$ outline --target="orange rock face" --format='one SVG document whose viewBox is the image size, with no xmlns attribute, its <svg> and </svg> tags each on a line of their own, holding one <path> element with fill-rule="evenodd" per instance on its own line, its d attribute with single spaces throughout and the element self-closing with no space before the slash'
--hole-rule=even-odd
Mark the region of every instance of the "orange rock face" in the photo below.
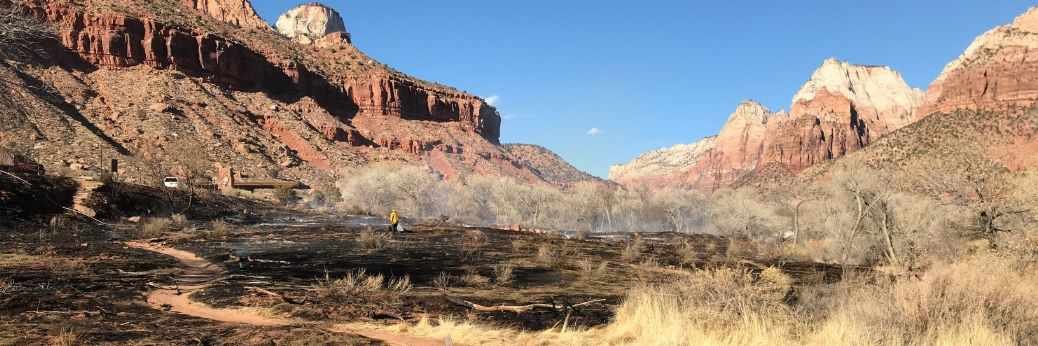
<svg viewBox="0 0 1038 346">
<path fill-rule="evenodd" d="M 429 166 L 450 178 L 473 174 L 505 176 L 532 183 L 559 184 L 552 172 L 539 172 L 541 161 L 527 160 L 499 144 L 501 118 L 496 109 L 479 97 L 440 84 L 419 80 L 389 68 L 358 50 L 333 16 L 302 17 L 304 23 L 327 20 L 331 25 L 307 33 L 331 32 L 306 45 L 270 30 L 242 30 L 262 26 L 247 0 L 99 0 L 75 1 L 28 0 L 22 3 L 32 14 L 53 24 L 58 34 L 44 59 L 17 72 L 11 66 L 0 66 L 0 76 L 14 81 L 18 72 L 52 86 L 64 103 L 43 102 L 27 88 L 16 101 L 31 107 L 39 117 L 16 118 L 0 111 L 1 124 L 19 123 L 0 129 L 0 145 L 30 137 L 37 141 L 34 154 L 46 167 L 93 167 L 98 152 L 125 162 L 118 169 L 132 182 L 152 184 L 142 172 L 192 165 L 191 169 L 218 176 L 216 166 L 232 169 L 246 177 L 297 180 L 313 187 L 345 176 L 348 168 L 382 161 Z M 574 175 L 576 180 L 594 178 Z"/>
<path fill-rule="evenodd" d="M 948 112 L 960 109 L 1005 110 L 1011 108 L 1031 107 L 1038 101 L 1038 8 L 1033 8 L 1009 24 L 994 29 L 977 38 L 961 57 L 950 63 L 927 91 L 925 102 L 916 114 L 921 118 L 937 112 Z"/>
<path fill-rule="evenodd" d="M 360 114 L 370 114 L 414 120 L 455 123 L 463 129 L 473 132 L 494 143 L 499 141 L 501 119 L 496 110 L 480 98 L 445 88 L 436 87 L 382 70 L 373 69 L 369 72 L 330 77 L 314 72 L 303 63 L 290 61 L 271 61 L 266 55 L 240 43 L 212 33 L 203 33 L 168 25 L 149 19 L 139 19 L 116 14 L 89 14 L 58 3 L 36 2 L 31 9 L 40 16 L 57 25 L 61 44 L 75 55 L 64 57 L 66 64 L 75 64 L 80 60 L 90 65 L 102 67 L 125 67 L 143 64 L 157 68 L 169 68 L 207 77 L 214 81 L 237 89 L 265 91 L 277 94 L 298 93 L 311 97 L 334 114 L 346 120 Z M 221 1 L 209 2 L 197 0 L 186 2 L 199 9 L 212 9 Z"/>
<path fill-rule="evenodd" d="M 251 4 L 248 0 L 181 0 L 185 7 L 192 8 L 215 18 L 233 25 L 245 28 L 261 29 L 268 29 L 270 28 L 264 20 L 258 16 Z"/>
<path fill-rule="evenodd" d="M 716 137 L 709 138 L 685 150 L 678 147 L 648 154 L 627 165 L 615 167 L 611 172 L 610 178 L 625 185 L 645 185 L 663 187 L 675 186 L 710 191 L 732 184 L 747 174 L 768 167 L 782 167 L 782 171 L 797 172 L 818 163 L 841 157 L 869 145 L 873 140 L 907 124 L 912 117 L 912 112 L 922 97 L 921 92 L 910 88 L 895 71 L 885 67 L 852 65 L 834 60 L 826 60 L 794 99 L 791 114 L 773 113 L 757 102 L 745 102 L 738 107 Z M 683 156 L 688 158 L 676 160 L 672 158 Z"/>
</svg>

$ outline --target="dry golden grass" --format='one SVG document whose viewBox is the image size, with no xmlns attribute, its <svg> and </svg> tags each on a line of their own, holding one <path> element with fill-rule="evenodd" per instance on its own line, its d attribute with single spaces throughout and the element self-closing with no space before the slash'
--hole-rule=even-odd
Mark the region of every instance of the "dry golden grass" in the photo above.
<svg viewBox="0 0 1038 346">
<path fill-rule="evenodd" d="M 45 253 L 41 255 L 37 255 L 21 253 L 9 253 L 7 254 L 0 254 L 0 270 L 11 268 L 27 268 L 47 270 L 47 271 L 65 273 L 80 273 L 85 271 L 89 268 L 86 263 L 80 259 L 65 257 L 52 253 Z"/>
<path fill-rule="evenodd" d="M 349 272 L 342 278 L 333 280 L 327 273 L 324 279 L 318 281 L 315 288 L 318 296 L 323 300 L 339 302 L 351 302 L 360 300 L 397 298 L 410 291 L 413 287 L 409 276 L 388 279 L 381 274 L 369 275 L 364 268 Z"/>
<path fill-rule="evenodd" d="M 818 303 L 823 310 L 809 313 L 783 303 L 793 280 L 775 268 L 766 269 L 757 275 L 737 269 L 699 270 L 668 284 L 638 286 L 630 291 L 610 324 L 597 328 L 562 331 L 558 328 L 541 332 L 526 332 L 453 320 L 421 321 L 417 325 L 397 327 L 399 332 L 437 338 L 449 338 L 458 345 L 925 345 L 1002 345 L 1035 344 L 1038 327 L 1038 298 L 1031 293 L 1038 289 L 1038 277 L 1033 275 L 1036 265 L 1029 262 L 991 256 L 982 256 L 932 268 L 918 279 L 906 279 L 896 282 L 866 284 L 869 280 L 852 280 L 839 284 L 830 300 Z"/>
<path fill-rule="evenodd" d="M 445 272 L 441 272 L 433 281 L 433 286 L 440 291 L 444 292 L 448 291 L 451 287 L 454 280 L 453 277 Z"/>
<path fill-rule="evenodd" d="M 226 238 L 230 234 L 231 228 L 230 224 L 222 220 L 213 220 L 210 224 L 209 230 L 207 234 L 209 238 L 218 238 L 216 239 Z"/>
<path fill-rule="evenodd" d="M 189 221 L 188 219 L 185 215 L 181 214 L 173 214 L 170 218 L 170 220 L 172 224 L 172 226 L 179 228 L 183 228 L 188 226 L 189 225 Z"/>
<path fill-rule="evenodd" d="M 608 270 L 608 261 L 596 262 L 588 258 L 583 258 L 577 262 L 580 274 L 580 280 L 587 282 L 592 282 L 596 280 L 600 277 L 605 274 L 606 270 Z"/>
<path fill-rule="evenodd" d="M 49 345 L 56 346 L 73 346 L 82 344 L 79 333 L 69 328 L 63 328 L 58 330 L 57 334 L 53 336 L 49 339 Z"/>
<path fill-rule="evenodd" d="M 514 268 L 515 268 L 514 263 L 508 262 L 498 264 L 494 268 L 495 280 L 495 284 L 501 286 L 505 286 L 511 284 L 513 280 Z"/>
<path fill-rule="evenodd" d="M 487 245 L 489 241 L 489 239 L 485 232 L 478 230 L 469 230 L 465 232 L 464 237 L 462 244 L 466 249 L 472 249 L 473 251 L 477 251 Z"/>
<path fill-rule="evenodd" d="M 559 256 L 555 247 L 550 244 L 542 244 L 537 250 L 536 261 L 542 265 L 549 268 L 554 267 L 558 265 L 560 261 Z"/>
<path fill-rule="evenodd" d="M 633 263 L 638 261 L 641 257 L 645 246 L 643 238 L 639 235 L 635 234 L 635 235 L 625 246 L 621 254 L 623 259 L 628 262 Z"/>
<path fill-rule="evenodd" d="M 487 286 L 490 282 L 490 278 L 482 275 L 477 271 L 473 268 L 469 268 L 460 278 L 461 283 L 469 287 L 482 287 Z"/>
<path fill-rule="evenodd" d="M 358 236 L 357 240 L 361 247 L 368 250 L 379 250 L 385 248 L 389 243 L 392 238 L 392 233 L 376 232 L 370 229 L 365 230 L 360 232 Z"/>
<path fill-rule="evenodd" d="M 142 222 L 138 230 L 137 237 L 143 239 L 152 239 L 161 237 L 169 231 L 173 225 L 173 221 L 168 218 L 150 218 Z"/>
</svg>

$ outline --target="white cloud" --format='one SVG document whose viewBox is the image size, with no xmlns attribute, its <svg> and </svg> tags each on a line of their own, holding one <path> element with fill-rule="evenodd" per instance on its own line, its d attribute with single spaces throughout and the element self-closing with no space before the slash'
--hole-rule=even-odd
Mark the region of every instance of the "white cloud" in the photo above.
<svg viewBox="0 0 1038 346">
<path fill-rule="evenodd" d="M 495 108 L 500 100 L 500 97 L 497 95 L 491 95 L 485 99 L 486 103 L 491 106 L 495 106 Z"/>
<path fill-rule="evenodd" d="M 503 114 L 502 113 L 501 118 L 504 120 L 511 120 L 516 118 L 517 116 L 513 114 L 507 113 Z"/>
<path fill-rule="evenodd" d="M 591 136 L 596 136 L 601 134 L 602 132 L 602 130 L 596 127 L 597 128 L 592 128 L 587 131 L 586 134 L 586 135 Z"/>
</svg>

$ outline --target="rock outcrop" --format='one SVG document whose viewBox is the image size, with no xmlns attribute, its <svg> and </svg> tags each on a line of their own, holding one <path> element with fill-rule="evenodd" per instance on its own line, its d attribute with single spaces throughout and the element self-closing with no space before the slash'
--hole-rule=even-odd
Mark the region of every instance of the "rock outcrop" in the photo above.
<svg viewBox="0 0 1038 346">
<path fill-rule="evenodd" d="M 912 88 L 905 82 L 899 73 L 888 67 L 855 65 L 833 59 L 827 59 L 795 96 L 792 103 L 791 115 L 795 118 L 806 115 L 811 115 L 836 121 L 853 122 L 859 119 L 867 123 L 874 135 L 881 135 L 902 127 L 911 122 L 913 118 L 913 113 L 923 99 L 923 92 Z"/>
<path fill-rule="evenodd" d="M 218 163 L 248 177 L 290 179 L 309 184 L 335 178 L 345 168 L 381 161 L 429 165 L 447 176 L 466 174 L 502 175 L 533 183 L 549 183 L 549 179 L 499 145 L 501 119 L 496 109 L 481 98 L 450 87 L 410 77 L 372 59 L 351 44 L 345 31 L 330 32 L 307 46 L 271 30 L 241 30 L 256 27 L 250 2 L 225 0 L 193 1 L 120 0 L 121 6 L 110 6 L 106 0 L 87 1 L 27 0 L 22 3 L 30 13 L 52 24 L 57 34 L 46 58 L 36 64 L 0 67 L 1 75 L 14 82 L 1 86 L 14 96 L 0 103 L 4 108 L 21 107 L 20 112 L 0 113 L 0 144 L 27 139 L 34 141 L 34 154 L 45 167 L 78 170 L 98 170 L 96 154 L 120 160 L 119 170 L 127 180 L 153 185 L 145 173 L 177 174 L 190 164 L 202 174 L 212 174 L 212 165 Z M 307 33 L 332 30 L 342 24 L 328 9 L 328 23 Z M 55 95 L 39 95 L 35 84 L 47 85 Z"/>
<path fill-rule="evenodd" d="M 330 34 L 338 34 L 337 39 L 350 44 L 351 40 L 343 19 L 338 12 L 326 6 L 316 3 L 310 3 L 299 6 L 288 11 L 279 17 L 275 25 L 279 33 L 301 44 L 312 44 Z"/>
<path fill-rule="evenodd" d="M 660 149 L 643 154 L 628 163 L 611 166 L 609 173 L 609 180 L 625 185 L 676 186 L 684 185 L 685 181 L 682 174 L 687 172 L 704 171 L 703 167 L 709 167 L 715 160 L 711 159 L 717 145 L 717 137 L 707 137 L 697 142 L 689 144 L 681 144 L 668 148 Z"/>
<path fill-rule="evenodd" d="M 925 101 L 916 113 L 918 119 L 938 112 L 945 113 L 960 109 L 991 110 L 1002 110 L 1033 106 L 1038 100 L 1038 6 L 1015 19 L 1012 23 L 992 29 L 976 39 L 962 55 L 947 65 L 943 71 L 927 91 Z"/>
<path fill-rule="evenodd" d="M 697 143 L 649 153 L 626 165 L 614 167 L 610 174 L 610 179 L 627 185 L 674 186 L 704 190 L 712 190 L 729 185 L 745 175 L 766 167 L 784 166 L 782 170 L 795 172 L 821 162 L 841 157 L 866 146 L 877 138 L 908 124 L 923 92 L 909 87 L 897 72 L 885 67 L 855 65 L 829 58 L 813 74 L 793 99 L 792 110 L 789 114 L 772 112 L 756 102 L 748 101 L 738 106 L 718 135 Z"/>
<path fill-rule="evenodd" d="M 254 8 L 248 0 L 181 0 L 184 6 L 192 8 L 210 16 L 230 24 L 244 28 L 253 29 L 270 29 L 270 27 L 262 18 L 258 16 Z"/>
<path fill-rule="evenodd" d="M 170 68 L 206 77 L 214 81 L 239 89 L 271 92 L 276 94 L 299 93 L 310 96 L 345 120 L 361 113 L 415 120 L 456 123 L 465 129 L 476 133 L 497 144 L 500 134 L 500 116 L 494 108 L 478 97 L 410 78 L 385 69 L 377 68 L 356 72 L 325 75 L 314 71 L 334 69 L 316 62 L 312 67 L 304 62 L 277 59 L 278 54 L 258 51 L 237 39 L 162 23 L 153 19 L 139 19 L 116 13 L 90 13 L 55 2 L 35 1 L 31 9 L 41 17 L 56 24 L 61 44 L 76 55 L 66 60 L 82 60 L 89 64 L 104 67 L 125 67 L 143 64 L 156 68 Z M 326 64 L 335 63 L 335 59 L 325 59 Z M 196 6 L 206 2 L 190 2 Z"/>
</svg>

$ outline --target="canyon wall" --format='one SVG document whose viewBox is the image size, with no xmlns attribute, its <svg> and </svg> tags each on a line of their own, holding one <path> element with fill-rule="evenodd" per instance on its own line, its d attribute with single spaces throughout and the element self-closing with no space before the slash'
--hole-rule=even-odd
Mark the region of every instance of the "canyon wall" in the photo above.
<svg viewBox="0 0 1038 346">
<path fill-rule="evenodd" d="M 610 179 L 628 185 L 673 186 L 710 191 L 729 185 L 745 175 L 765 167 L 783 166 L 785 171 L 796 172 L 821 162 L 838 158 L 865 147 L 876 139 L 909 123 L 922 97 L 922 92 L 909 87 L 898 73 L 887 67 L 854 65 L 828 58 L 815 72 L 794 97 L 790 113 L 774 113 L 755 101 L 746 101 L 739 105 L 717 135 L 690 146 L 680 146 L 647 154 L 627 164 L 614 167 L 610 173 Z"/>
<path fill-rule="evenodd" d="M 256 50 L 238 38 L 167 24 L 150 18 L 140 19 L 117 13 L 95 13 L 57 2 L 33 1 L 29 5 L 32 12 L 56 25 L 61 45 L 75 54 L 64 57 L 64 63 L 71 65 L 82 62 L 94 67 L 119 68 L 143 64 L 156 68 L 170 68 L 205 77 L 213 81 L 241 90 L 264 91 L 279 95 L 310 96 L 345 121 L 361 113 L 412 120 L 456 123 L 463 129 L 474 132 L 492 143 L 499 143 L 501 115 L 481 98 L 407 77 L 383 68 L 367 69 L 362 72 L 329 73 L 324 75 L 318 71 L 334 70 L 324 65 L 335 64 L 334 58 L 312 67 L 303 62 L 286 59 L 270 59 L 280 54 Z M 189 1 L 193 7 L 209 12 L 234 13 L 228 10 L 214 10 L 214 2 Z M 238 17 L 230 23 L 251 23 Z M 217 3 L 230 2 L 237 6 L 239 1 L 225 0 Z"/>
<path fill-rule="evenodd" d="M 939 112 L 945 113 L 959 109 L 976 109 L 1002 111 L 1012 108 L 1025 108 L 1034 105 L 1038 98 L 1038 8 L 1032 8 L 1009 24 L 997 27 L 983 34 L 974 41 L 961 56 L 949 63 L 928 89 L 924 103 L 916 113 L 918 119 Z"/>
</svg>

